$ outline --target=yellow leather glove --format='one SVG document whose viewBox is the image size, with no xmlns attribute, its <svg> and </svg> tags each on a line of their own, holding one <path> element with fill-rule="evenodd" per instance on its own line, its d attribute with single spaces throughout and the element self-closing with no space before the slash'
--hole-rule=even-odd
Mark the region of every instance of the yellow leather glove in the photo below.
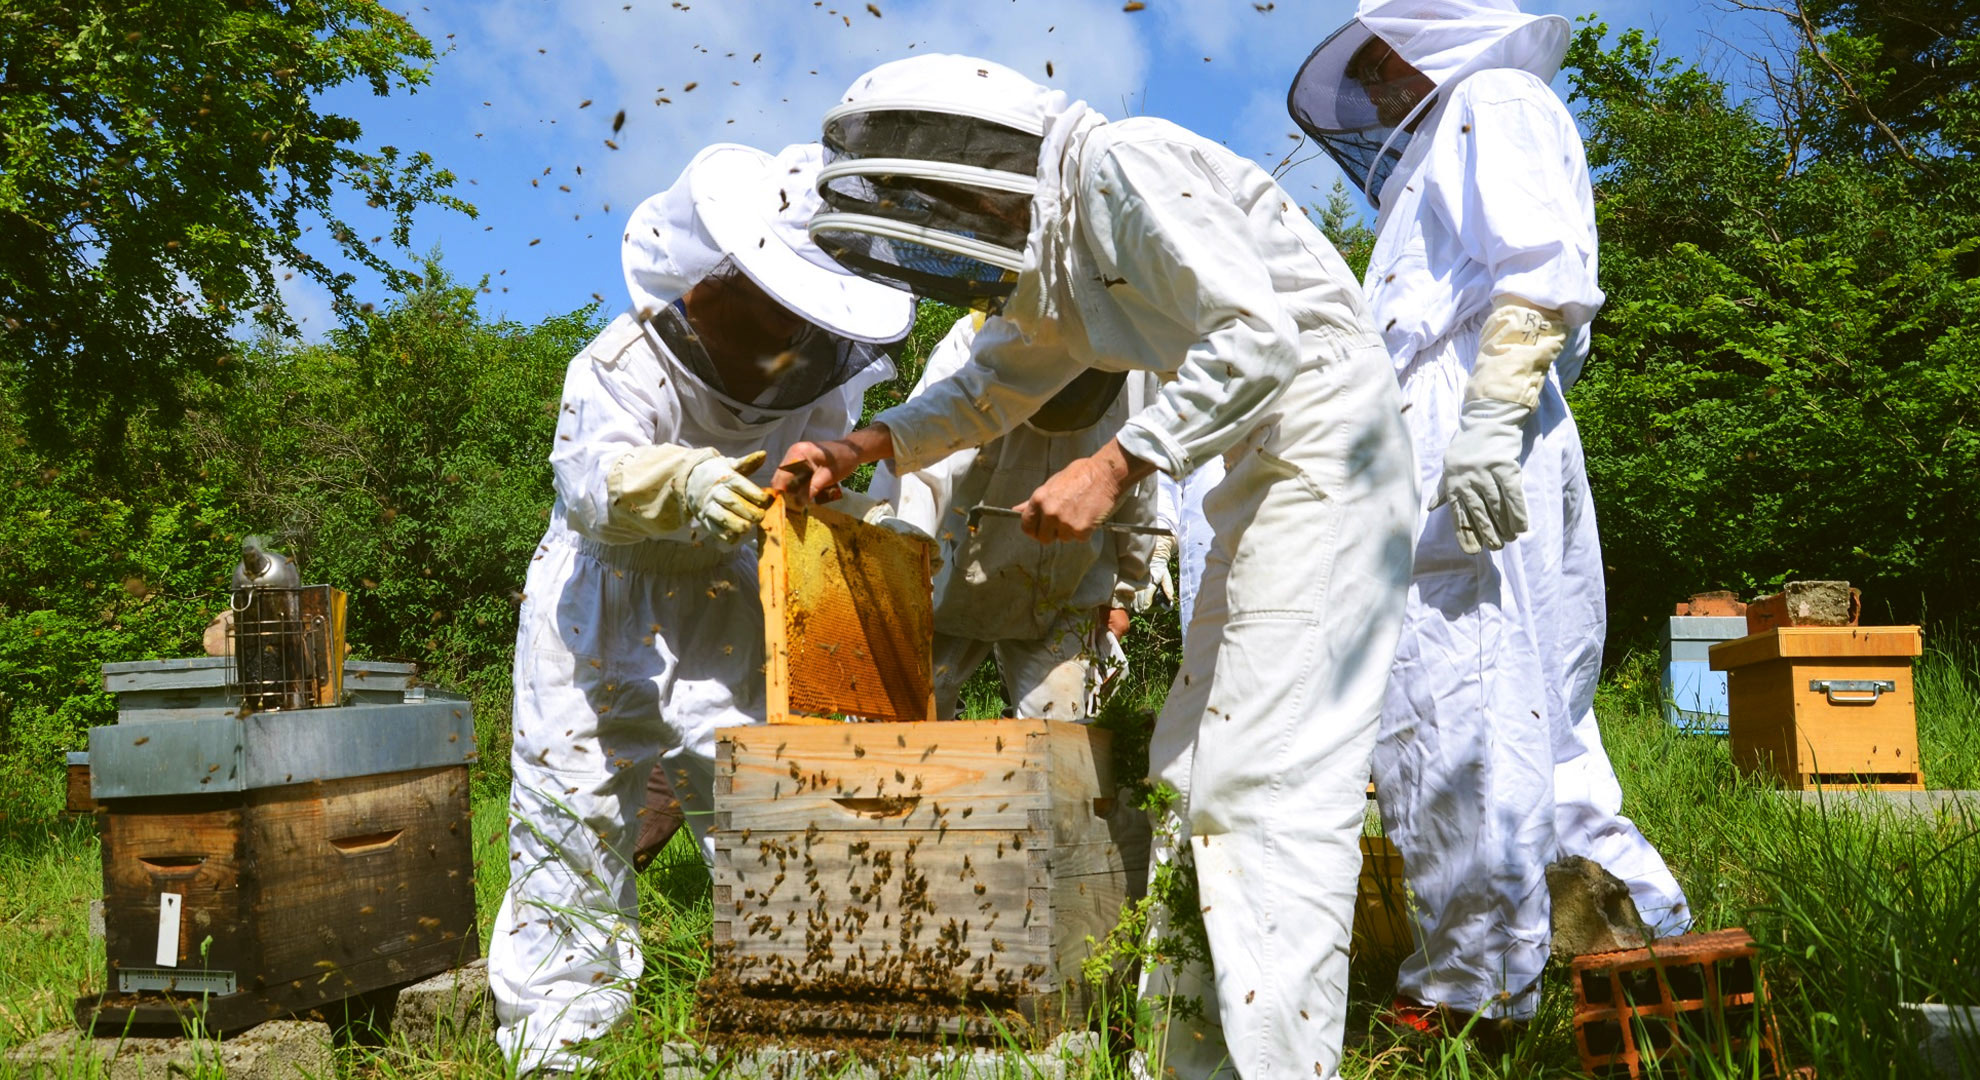
<svg viewBox="0 0 1980 1080">
<path fill-rule="evenodd" d="M 690 471 L 686 483 L 687 496 L 701 522 L 727 542 L 737 543 L 750 534 L 762 521 L 771 502 L 771 496 L 748 479 L 747 475 L 762 467 L 767 459 L 767 452 L 758 450 L 738 460 L 718 456 L 701 462 Z"/>
<path fill-rule="evenodd" d="M 656 537 L 675 533 L 696 522 L 730 543 L 740 540 L 761 521 L 770 498 L 744 475 L 760 467 L 767 455 L 760 451 L 734 461 L 711 449 L 661 444 L 630 451 L 613 463 L 607 479 L 612 523 Z"/>
</svg>

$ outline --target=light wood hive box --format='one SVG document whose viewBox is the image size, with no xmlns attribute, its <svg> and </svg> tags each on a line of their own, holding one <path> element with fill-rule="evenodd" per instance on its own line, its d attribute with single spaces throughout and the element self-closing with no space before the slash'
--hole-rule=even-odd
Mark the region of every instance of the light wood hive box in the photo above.
<svg viewBox="0 0 1980 1080">
<path fill-rule="evenodd" d="M 1729 734 L 1734 761 L 1745 771 L 1775 776 L 1788 788 L 1853 787 L 1911 790 L 1923 788 L 1917 748 L 1912 662 L 1922 651 L 1922 633 L 1917 626 L 1879 627 L 1780 627 L 1711 647 L 1710 667 L 1728 672 Z"/>
<path fill-rule="evenodd" d="M 702 1020 L 715 1029 L 775 1028 L 889 1034 L 993 1034 L 992 1012 L 1048 1031 L 1086 1019 L 1079 971 L 1089 938 L 1102 939 L 1118 920 L 1127 882 L 1121 854 L 1106 820 L 1115 791 L 1106 732 L 1075 723 L 1035 718 L 933 723 L 931 598 L 926 550 L 920 543 L 821 507 L 787 515 L 779 502 L 767 519 L 760 573 L 766 619 L 770 724 L 718 732 L 714 819 L 714 929 L 718 961 L 702 997 Z"/>
<path fill-rule="evenodd" d="M 1359 839 L 1363 860 L 1357 886 L 1356 912 L 1352 930 L 1352 944 L 1355 953 L 1381 957 L 1402 958 L 1414 948 L 1409 909 L 1409 901 L 1401 853 L 1387 836 L 1364 836 Z"/>
</svg>

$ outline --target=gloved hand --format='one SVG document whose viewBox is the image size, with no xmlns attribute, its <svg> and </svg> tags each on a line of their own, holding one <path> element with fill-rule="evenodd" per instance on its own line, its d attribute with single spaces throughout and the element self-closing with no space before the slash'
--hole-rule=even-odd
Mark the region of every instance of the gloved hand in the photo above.
<svg viewBox="0 0 1980 1080">
<path fill-rule="evenodd" d="M 1498 297 L 1480 330 L 1479 344 L 1461 411 L 1459 429 L 1447 448 L 1436 507 L 1453 502 L 1459 546 L 1467 553 L 1501 549 L 1529 527 L 1518 460 L 1523 444 L 1523 424 L 1537 405 L 1548 368 L 1565 348 L 1568 328 L 1561 313 L 1509 294 Z"/>
<path fill-rule="evenodd" d="M 730 544 L 739 542 L 760 524 L 772 498 L 746 476 L 760 468 L 767 459 L 766 451 L 756 451 L 739 460 L 718 456 L 706 459 L 693 467 L 686 479 L 686 495 L 696 517 L 708 528 Z"/>
<path fill-rule="evenodd" d="M 1470 555 L 1485 549 L 1498 550 L 1527 529 L 1529 521 L 1524 498 L 1519 458 L 1523 442 L 1523 423 L 1532 410 L 1524 406 L 1490 398 L 1478 398 L 1464 402 L 1459 429 L 1446 450 L 1438 497 L 1432 508 L 1453 503 L 1459 546 Z"/>
<path fill-rule="evenodd" d="M 1150 559 L 1149 569 L 1153 588 L 1168 604 L 1173 605 L 1177 599 L 1177 592 L 1171 565 L 1171 561 L 1176 549 L 1176 542 L 1173 537 L 1164 535 L 1156 539 Z"/>
</svg>

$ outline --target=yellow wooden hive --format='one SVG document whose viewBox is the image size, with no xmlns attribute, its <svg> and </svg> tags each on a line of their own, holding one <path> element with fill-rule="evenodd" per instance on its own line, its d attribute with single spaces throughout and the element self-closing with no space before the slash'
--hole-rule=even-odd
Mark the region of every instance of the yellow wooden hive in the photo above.
<svg viewBox="0 0 1980 1080">
<path fill-rule="evenodd" d="M 1911 661 L 1922 652 L 1922 633 L 1917 626 L 1874 627 L 1781 627 L 1716 645 L 1708 651 L 1711 669 L 1728 671 L 1730 744 L 1735 762 L 1745 771 L 1775 776 L 1788 788 L 1865 787 L 1902 790 L 1923 788 L 1918 755 Z"/>
</svg>

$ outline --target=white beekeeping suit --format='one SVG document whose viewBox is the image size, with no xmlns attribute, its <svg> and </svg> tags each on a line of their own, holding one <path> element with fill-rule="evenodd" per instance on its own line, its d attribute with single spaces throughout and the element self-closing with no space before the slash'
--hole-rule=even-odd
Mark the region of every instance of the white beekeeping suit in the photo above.
<svg viewBox="0 0 1980 1080">
<path fill-rule="evenodd" d="M 520 1070 L 585 1068 L 576 1047 L 626 1014 L 641 970 L 633 853 L 648 778 L 658 757 L 698 836 L 706 840 L 715 728 L 763 720 L 763 639 L 752 516 L 766 500 L 744 475 L 761 463 L 735 460 L 843 429 L 859 416 L 862 389 L 893 373 L 885 349 L 905 335 L 913 318 L 910 296 L 843 273 L 804 236 L 821 155 L 816 145 L 792 146 L 778 155 L 722 144 L 698 154 L 671 188 L 643 202 L 628 223 L 622 256 L 633 309 L 615 319 L 569 364 L 551 456 L 556 494 L 549 525 L 528 569 L 517 640 L 509 836 L 511 882 L 496 919 L 489 960 L 501 1045 Z M 763 356 L 726 352 L 722 304 L 737 305 L 744 331 L 772 320 L 799 328 L 781 349 Z"/>
<path fill-rule="evenodd" d="M 954 718 L 959 688 L 988 657 L 994 654 L 1015 716 L 1069 720 L 1088 720 L 1100 681 L 1120 647 L 1094 616 L 1098 608 L 1130 609 L 1148 580 L 1154 537 L 1103 530 L 1082 542 L 1042 544 L 1023 533 L 1014 519 L 985 517 L 974 534 L 967 529 L 967 513 L 977 505 L 1014 507 L 1068 462 L 1095 452 L 1118 432 L 1123 422 L 1150 403 L 1156 380 L 1145 371 L 1113 377 L 1098 372 L 1060 393 L 1061 402 L 980 448 L 965 449 L 902 477 L 882 463 L 868 493 L 896 505 L 899 516 L 940 541 L 943 565 L 934 581 L 934 679 L 939 717 Z M 970 315 L 959 319 L 932 352 L 910 399 L 962 368 L 977 343 L 993 348 L 997 337 L 1017 333 L 1007 322 Z M 1128 525 L 1154 525 L 1153 479 L 1138 484 L 1109 520 Z"/>
<path fill-rule="evenodd" d="M 1150 468 L 1181 478 L 1220 455 L 1228 474 L 1203 500 L 1213 539 L 1180 672 L 1152 734 L 1151 771 L 1182 795 L 1165 858 L 1193 860 L 1201 901 L 1167 916 L 1202 919 L 1215 969 L 1155 967 L 1145 974 L 1148 998 L 1195 997 L 1201 1012 L 1165 1010 L 1152 1065 L 1184 1076 L 1335 1077 L 1340 1059 L 1366 773 L 1408 580 L 1416 479 L 1395 381 L 1352 274 L 1329 243 L 1266 172 L 1214 142 L 1152 117 L 1112 122 L 1000 65 L 969 57 L 931 55 L 887 64 L 861 77 L 826 118 L 824 139 L 835 160 L 819 177 L 828 210 L 813 220 L 812 236 L 853 270 L 953 302 L 996 304 L 1022 336 L 980 349 L 956 373 L 842 439 L 793 447 L 791 458 L 813 466 L 813 492 L 862 462 L 891 456 L 907 472 L 1008 433 L 1084 371 L 1150 371 L 1168 377 L 1155 401 L 1127 421 L 1114 441 L 1049 478 L 1023 505 L 1032 536 L 1082 538 Z"/>
<path fill-rule="evenodd" d="M 1626 881 L 1643 916 L 1664 933 L 1682 930 L 1690 920 L 1682 892 L 1656 851 L 1620 811 L 1621 792 L 1600 740 L 1592 707 L 1606 626 L 1603 565 L 1578 434 L 1562 393 L 1587 356 L 1588 326 L 1602 302 L 1590 181 L 1574 121 L 1549 85 L 1567 46 L 1566 20 L 1521 14 L 1509 0 L 1392 0 L 1363 4 L 1358 19 L 1318 48 L 1293 85 L 1291 110 L 1379 205 L 1378 238 L 1365 279 L 1370 310 L 1390 350 L 1407 403 L 1426 516 L 1373 772 L 1386 830 L 1398 845 L 1421 913 L 1419 947 L 1401 969 L 1400 991 L 1419 1003 L 1518 1019 L 1532 1017 L 1551 932 L 1543 866 L 1566 853 L 1589 856 Z"/>
</svg>

